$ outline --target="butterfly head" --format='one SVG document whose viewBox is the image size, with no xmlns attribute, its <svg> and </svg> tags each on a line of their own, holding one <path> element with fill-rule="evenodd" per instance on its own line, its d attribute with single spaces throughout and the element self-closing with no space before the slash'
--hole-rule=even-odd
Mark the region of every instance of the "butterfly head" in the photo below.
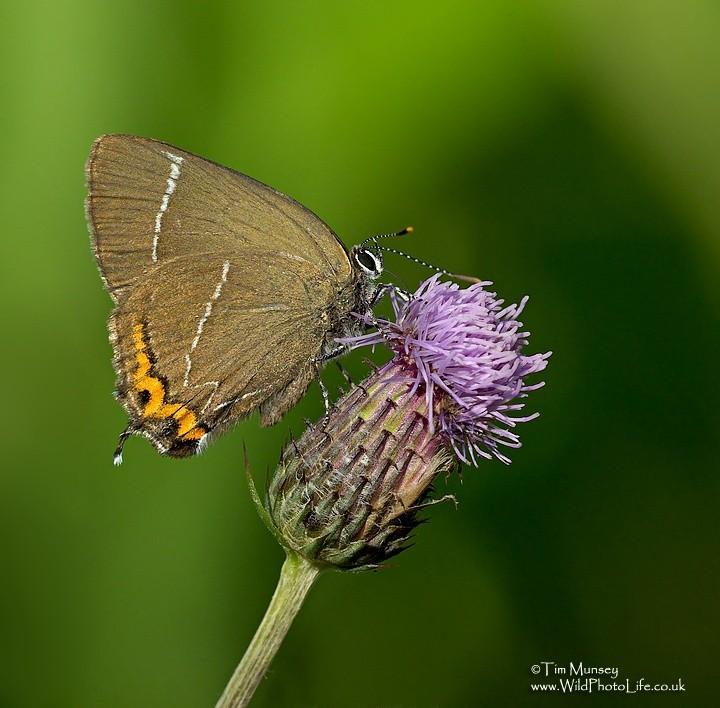
<svg viewBox="0 0 720 708">
<path fill-rule="evenodd" d="M 351 251 L 351 257 L 354 267 L 358 273 L 362 275 L 364 279 L 375 280 L 382 275 L 384 267 L 382 254 L 379 250 L 363 245 L 355 246 Z"/>
<path fill-rule="evenodd" d="M 379 244 L 378 241 L 382 239 L 393 238 L 412 233 L 413 228 L 409 226 L 401 230 L 396 232 L 374 235 L 367 238 L 358 245 L 352 248 L 351 253 L 351 258 L 356 272 L 362 275 L 365 280 L 375 281 L 382 275 L 384 268 L 383 255 L 383 251 L 389 250 Z"/>
</svg>

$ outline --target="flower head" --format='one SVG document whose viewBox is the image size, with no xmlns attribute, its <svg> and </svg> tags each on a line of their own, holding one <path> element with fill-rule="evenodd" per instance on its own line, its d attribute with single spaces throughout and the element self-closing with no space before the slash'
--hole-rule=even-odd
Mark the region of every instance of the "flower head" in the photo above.
<svg viewBox="0 0 720 708">
<path fill-rule="evenodd" d="M 392 299 L 396 321 L 376 320 L 377 331 L 344 341 L 353 348 L 365 345 L 387 344 L 395 354 L 386 368 L 402 369 L 413 377 L 415 390 L 422 391 L 426 399 L 430 422 L 448 441 L 460 459 L 476 465 L 479 457 L 489 458 L 493 456 L 506 463 L 511 462 L 498 446 L 519 447 L 520 441 L 515 429 L 517 423 L 529 421 L 539 414 L 518 415 L 525 405 L 520 401 L 531 391 L 544 386 L 543 382 L 527 384 L 524 378 L 545 369 L 551 352 L 526 356 L 522 352 L 530 337 L 518 320 L 529 298 L 523 298 L 519 304 L 507 305 L 486 287 L 493 283 L 484 281 L 462 289 L 455 283 L 440 281 L 438 274 L 425 281 L 407 303 L 395 295 Z"/>
<path fill-rule="evenodd" d="M 264 520 L 283 546 L 319 566 L 353 569 L 375 567 L 402 549 L 418 521 L 416 512 L 425 507 L 435 478 L 455 466 L 457 458 L 476 464 L 480 456 L 510 462 L 497 446 L 519 447 L 515 425 L 536 416 L 516 416 L 524 405 L 518 401 L 543 384 L 527 384 L 524 377 L 544 370 L 549 354 L 523 355 L 528 335 L 517 320 L 525 304 L 505 306 L 482 282 L 464 289 L 433 276 L 407 301 L 393 297 L 395 320 L 373 321 L 378 331 L 343 341 L 350 347 L 385 344 L 393 351 L 393 359 L 343 396 L 320 422 L 309 426 L 300 438 L 287 446 L 270 481 L 264 505 L 255 497 Z"/>
</svg>

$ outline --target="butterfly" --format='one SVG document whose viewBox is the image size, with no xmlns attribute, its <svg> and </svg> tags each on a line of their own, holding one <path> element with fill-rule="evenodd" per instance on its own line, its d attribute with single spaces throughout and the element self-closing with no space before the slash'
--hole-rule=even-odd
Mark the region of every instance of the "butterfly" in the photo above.
<svg viewBox="0 0 720 708">
<path fill-rule="evenodd" d="M 121 463 L 123 445 L 128 435 L 144 435 L 161 454 L 182 458 L 199 452 L 215 437 L 257 408 L 262 426 L 273 425 L 300 399 L 325 362 L 343 352 L 335 339 L 359 334 L 383 287 L 377 282 L 384 269 L 380 248 L 362 245 L 348 249 L 324 222 L 295 200 L 250 177 L 163 142 L 129 135 L 105 135 L 95 140 L 86 167 L 87 187 L 86 212 L 93 248 L 103 281 L 115 305 L 108 324 L 116 374 L 116 396 L 129 416 L 129 425 L 120 437 L 115 454 L 115 464 Z"/>
</svg>

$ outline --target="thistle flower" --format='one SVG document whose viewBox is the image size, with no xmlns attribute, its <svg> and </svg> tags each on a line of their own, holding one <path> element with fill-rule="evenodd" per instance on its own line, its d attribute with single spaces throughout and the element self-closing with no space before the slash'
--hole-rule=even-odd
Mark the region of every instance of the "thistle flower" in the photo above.
<svg viewBox="0 0 720 708">
<path fill-rule="evenodd" d="M 538 415 L 521 415 L 524 397 L 543 383 L 526 383 L 525 378 L 545 369 L 550 354 L 523 355 L 529 336 L 518 319 L 528 299 L 507 306 L 481 282 L 464 289 L 435 277 L 426 280 L 408 301 L 392 296 L 395 320 L 375 320 L 376 332 L 341 341 L 350 348 L 385 345 L 394 353 L 391 360 L 345 394 L 319 423 L 309 426 L 301 437 L 285 447 L 262 504 L 250 478 L 251 492 L 261 515 L 287 553 L 276 592 L 250 646 L 217 705 L 221 708 L 237 708 L 247 705 L 319 572 L 327 567 L 348 570 L 372 569 L 403 549 L 418 520 L 416 513 L 426 505 L 433 481 L 460 461 L 475 465 L 484 457 L 511 462 L 501 449 L 521 446 L 515 426 Z"/>
<path fill-rule="evenodd" d="M 377 332 L 345 340 L 352 347 L 386 343 L 396 355 L 385 369 L 402 369 L 414 378 L 413 391 L 424 390 L 431 429 L 437 416 L 437 429 L 463 462 L 477 466 L 477 457 L 489 458 L 494 457 L 507 464 L 511 461 L 497 446 L 520 447 L 519 437 L 514 430 L 517 423 L 530 421 L 539 415 L 515 416 L 525 406 L 520 401 L 531 391 L 543 387 L 544 381 L 529 386 L 523 379 L 545 369 L 551 352 L 527 356 L 522 353 L 529 336 L 518 319 L 528 301 L 526 296 L 517 304 L 506 305 L 496 294 L 485 289 L 492 282 L 482 281 L 462 290 L 456 283 L 440 282 L 437 274 L 423 283 L 408 303 L 392 298 L 396 321 L 379 320 Z"/>
<path fill-rule="evenodd" d="M 520 447 L 516 424 L 533 419 L 538 414 L 520 415 L 526 395 L 543 383 L 526 384 L 525 378 L 545 369 L 550 353 L 527 356 L 522 353 L 529 336 L 517 319 L 528 300 L 507 306 L 481 282 L 464 289 L 435 276 L 424 282 L 408 302 L 393 296 L 394 320 L 375 320 L 376 332 L 341 341 L 351 348 L 384 344 L 392 350 L 394 358 L 341 398 L 328 415 L 285 449 L 266 496 L 264 518 L 283 545 L 314 563 L 348 569 L 375 567 L 403 548 L 437 474 L 449 471 L 457 460 L 476 466 L 480 459 L 494 457 L 507 464 L 511 461 L 500 449 Z"/>
</svg>

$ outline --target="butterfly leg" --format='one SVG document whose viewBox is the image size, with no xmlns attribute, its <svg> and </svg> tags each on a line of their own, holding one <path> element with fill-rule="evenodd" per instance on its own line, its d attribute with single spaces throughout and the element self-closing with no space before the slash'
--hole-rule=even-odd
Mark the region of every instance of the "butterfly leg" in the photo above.
<svg viewBox="0 0 720 708">
<path fill-rule="evenodd" d="M 326 362 L 336 358 L 341 355 L 347 351 L 347 347 L 342 345 L 338 345 L 338 346 L 324 352 L 313 361 L 317 364 L 322 364 Z"/>
<path fill-rule="evenodd" d="M 330 409 L 330 404 L 329 393 L 327 388 L 324 383 L 320 377 L 317 378 L 318 382 L 321 392 L 323 400 L 325 411 L 325 419 L 329 415 Z"/>
<path fill-rule="evenodd" d="M 370 306 L 374 307 L 383 297 L 387 295 L 391 297 L 396 296 L 405 302 L 409 302 L 412 295 L 405 290 L 391 283 L 385 283 L 378 287 L 371 299 Z"/>
</svg>

